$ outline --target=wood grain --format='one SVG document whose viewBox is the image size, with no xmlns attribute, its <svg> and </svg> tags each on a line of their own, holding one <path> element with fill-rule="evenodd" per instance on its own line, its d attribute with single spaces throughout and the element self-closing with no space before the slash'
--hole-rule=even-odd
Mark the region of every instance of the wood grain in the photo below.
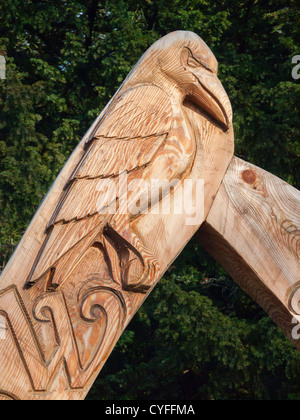
<svg viewBox="0 0 300 420">
<path fill-rule="evenodd" d="M 296 347 L 300 351 L 300 340 L 293 338 L 293 330 L 296 322 L 300 322 L 300 192 L 275 176 L 255 166 L 234 157 L 206 221 L 200 231 L 199 238 L 204 247 L 222 264 L 229 273 L 251 297 L 265 309 Z"/>
<path fill-rule="evenodd" d="M 197 35 L 187 32 L 175 32 L 154 44 L 141 59 L 75 150 L 39 209 L 0 279 L 0 314 L 5 320 L 8 337 L 0 342 L 0 398 L 30 400 L 83 400 L 123 331 L 152 289 L 206 218 L 233 155 L 234 143 L 230 102 L 217 76 L 217 61 L 208 47 Z M 191 213 L 185 207 L 181 213 L 156 214 L 142 211 L 151 209 L 145 190 L 138 188 L 142 181 L 165 180 L 167 188 L 159 192 L 156 208 L 171 198 L 176 205 L 182 200 L 181 188 L 185 180 L 202 180 L 205 184 L 204 208 L 200 219 L 193 225 L 187 223 Z M 144 203 L 137 214 L 124 211 L 124 193 L 129 204 Z M 140 184 L 128 191 L 125 185 L 136 180 Z M 196 190 L 192 190 L 190 198 L 197 199 Z M 117 202 L 115 212 L 110 211 Z M 113 187 L 117 180 L 119 189 Z"/>
</svg>

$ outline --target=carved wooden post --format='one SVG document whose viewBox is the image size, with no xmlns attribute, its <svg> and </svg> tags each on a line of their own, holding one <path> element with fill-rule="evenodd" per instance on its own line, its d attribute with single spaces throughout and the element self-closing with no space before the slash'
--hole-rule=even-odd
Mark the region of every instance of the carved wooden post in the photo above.
<svg viewBox="0 0 300 420">
<path fill-rule="evenodd" d="M 231 107 L 227 95 L 217 77 L 217 61 L 208 47 L 197 35 L 186 32 L 176 32 L 155 43 L 141 59 L 112 100 L 93 125 L 67 163 L 37 213 L 1 277 L 0 314 L 5 323 L 6 339 L 0 341 L 0 399 L 54 400 L 55 399 L 83 399 L 86 395 L 121 334 L 148 294 L 183 248 L 205 220 L 232 158 L 234 150 Z M 205 182 L 204 207 L 200 206 L 191 211 L 198 198 L 197 179 Z M 158 208 L 164 204 L 164 212 Z M 166 209 L 171 198 L 170 209 Z"/>
<path fill-rule="evenodd" d="M 5 329 L 5 339 L 0 334 L 0 399 L 67 400 L 84 398 L 120 336 L 149 293 L 184 247 L 204 222 L 199 234 L 200 241 L 237 281 L 274 319 L 290 339 L 294 323 L 300 321 L 300 265 L 300 193 L 279 179 L 254 166 L 233 157 L 234 149 L 231 105 L 217 75 L 217 61 L 208 47 L 197 35 L 187 32 L 175 32 L 157 42 L 146 52 L 71 156 L 37 213 L 1 277 L 0 290 L 0 327 Z M 299 340 L 294 340 L 296 347 L 300 350 Z"/>
</svg>

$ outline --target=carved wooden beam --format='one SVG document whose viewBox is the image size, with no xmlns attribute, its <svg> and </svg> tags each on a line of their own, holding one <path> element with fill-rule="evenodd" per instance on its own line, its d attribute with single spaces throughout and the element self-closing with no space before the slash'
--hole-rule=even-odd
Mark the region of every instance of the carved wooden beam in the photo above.
<svg viewBox="0 0 300 420">
<path fill-rule="evenodd" d="M 229 168 L 206 221 L 199 233 L 198 237 L 203 245 L 215 259 L 221 263 L 228 272 L 247 293 L 268 313 L 300 352 L 299 326 L 300 322 L 300 192 L 280 179 L 257 167 L 234 157 Z"/>
<path fill-rule="evenodd" d="M 1 277 L 0 314 L 6 335 L 5 340 L 0 340 L 0 398 L 30 400 L 83 399 L 86 395 L 122 333 L 151 290 L 201 225 L 207 215 L 233 156 L 234 148 L 231 104 L 217 76 L 218 64 L 210 49 L 197 35 L 187 32 L 176 32 L 155 43 L 141 59 L 74 152 L 38 211 Z M 203 205 L 199 206 L 199 195 L 203 200 Z"/>
</svg>

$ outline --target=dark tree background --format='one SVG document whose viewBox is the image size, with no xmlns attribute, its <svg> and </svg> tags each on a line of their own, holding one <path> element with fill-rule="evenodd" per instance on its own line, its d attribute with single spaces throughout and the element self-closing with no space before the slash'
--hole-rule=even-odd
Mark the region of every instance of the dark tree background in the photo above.
<svg viewBox="0 0 300 420">
<path fill-rule="evenodd" d="M 232 101 L 235 114 L 236 155 L 263 167 L 300 189 L 299 158 L 300 154 L 299 127 L 299 83 L 291 78 L 292 57 L 300 53 L 299 30 L 299 11 L 296 0 L 105 0 L 0 0 L 0 53 L 7 58 L 7 80 L 0 83 L 0 266 L 4 266 L 41 201 L 69 155 L 140 56 L 155 40 L 173 30 L 181 29 L 195 31 L 209 44 L 220 62 L 220 77 Z M 213 399 L 217 400 L 278 399 L 300 399 L 300 357 L 264 312 L 244 294 L 226 274 L 197 244 L 191 243 L 164 278 L 124 334 L 91 392 L 89 399 Z"/>
</svg>

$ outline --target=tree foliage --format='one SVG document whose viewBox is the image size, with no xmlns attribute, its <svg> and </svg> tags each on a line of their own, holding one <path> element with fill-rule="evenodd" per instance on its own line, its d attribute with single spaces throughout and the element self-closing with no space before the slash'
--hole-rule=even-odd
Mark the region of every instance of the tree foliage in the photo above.
<svg viewBox="0 0 300 420">
<path fill-rule="evenodd" d="M 172 0 L 65 0 L 0 0 L 0 53 L 7 59 L 7 79 L 0 82 L 0 265 L 4 265 L 14 246 L 18 242 L 35 211 L 69 155 L 93 121 L 106 104 L 145 49 L 160 37 L 173 30 L 181 29 L 195 31 L 209 44 L 220 62 L 220 77 L 232 101 L 235 116 L 236 154 L 278 175 L 300 189 L 299 162 L 300 151 L 299 134 L 299 84 L 291 78 L 291 58 L 299 52 L 299 11 L 295 0 Z M 276 399 L 299 398 L 299 356 L 269 319 L 196 244 L 192 242 L 175 264 L 176 270 L 170 270 L 126 331 L 90 395 L 93 399 L 120 398 Z"/>
</svg>

